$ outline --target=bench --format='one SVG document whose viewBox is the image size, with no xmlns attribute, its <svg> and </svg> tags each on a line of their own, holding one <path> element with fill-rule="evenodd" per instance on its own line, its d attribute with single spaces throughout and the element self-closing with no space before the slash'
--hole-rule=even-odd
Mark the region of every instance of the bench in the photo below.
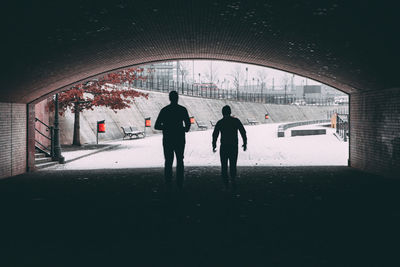
<svg viewBox="0 0 400 267">
<path fill-rule="evenodd" d="M 197 121 L 196 119 L 196 123 L 199 129 L 204 130 L 208 129 L 207 125 L 203 122 L 201 121 Z"/>
<path fill-rule="evenodd" d="M 302 121 L 290 123 L 282 124 L 278 126 L 277 136 L 280 137 L 285 137 L 285 131 L 290 128 L 296 127 L 304 125 L 319 124 L 326 123 L 330 121 L 328 120 L 314 120 L 310 121 Z M 295 134 L 297 134 L 296 132 Z"/>
<path fill-rule="evenodd" d="M 145 135 L 144 131 L 141 131 L 136 128 L 137 127 L 127 126 L 125 127 L 121 126 L 124 135 L 123 138 L 124 141 L 125 137 L 129 137 L 131 139 L 133 137 L 138 138 L 142 137 L 143 139 L 145 136 Z"/>
<path fill-rule="evenodd" d="M 326 133 L 326 129 L 303 129 L 299 130 L 291 130 L 291 136 L 298 136 L 315 135 L 325 135 Z"/>
<path fill-rule="evenodd" d="M 213 120 L 210 120 L 211 127 L 215 127 L 216 126 L 217 122 Z"/>
<path fill-rule="evenodd" d="M 260 123 L 255 119 L 253 118 L 248 118 L 247 121 L 249 125 L 255 125 Z"/>
</svg>

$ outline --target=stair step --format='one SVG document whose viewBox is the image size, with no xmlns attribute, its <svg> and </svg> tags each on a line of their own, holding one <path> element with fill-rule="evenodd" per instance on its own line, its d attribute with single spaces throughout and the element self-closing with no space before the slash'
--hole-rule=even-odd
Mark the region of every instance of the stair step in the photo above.
<svg viewBox="0 0 400 267">
<path fill-rule="evenodd" d="M 39 158 L 35 158 L 35 164 L 38 164 L 47 162 L 51 162 L 53 160 L 49 157 L 43 157 Z"/>
<path fill-rule="evenodd" d="M 37 169 L 41 169 L 57 165 L 59 163 L 56 161 L 49 161 L 51 162 L 47 162 L 38 164 L 35 165 Z"/>
<path fill-rule="evenodd" d="M 46 154 L 42 153 L 35 153 L 35 158 L 42 158 L 46 157 Z"/>
</svg>

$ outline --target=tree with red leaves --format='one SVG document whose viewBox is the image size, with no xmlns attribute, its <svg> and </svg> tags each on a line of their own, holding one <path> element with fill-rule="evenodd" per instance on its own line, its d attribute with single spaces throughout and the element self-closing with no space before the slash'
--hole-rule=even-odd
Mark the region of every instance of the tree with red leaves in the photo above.
<svg viewBox="0 0 400 267">
<path fill-rule="evenodd" d="M 143 76 L 144 68 L 130 68 L 118 72 L 107 74 L 101 78 L 73 86 L 70 90 L 60 93 L 59 94 L 59 100 L 60 116 L 69 108 L 75 116 L 74 123 L 73 145 L 81 146 L 80 139 L 80 113 L 85 110 L 93 110 L 94 107 L 103 106 L 110 108 L 115 112 L 130 107 L 136 97 L 143 97 L 148 98 L 148 94 L 131 89 L 131 85 L 134 80 L 145 80 L 147 76 Z M 118 88 L 118 85 L 122 85 L 124 84 L 128 84 L 128 88 Z"/>
</svg>

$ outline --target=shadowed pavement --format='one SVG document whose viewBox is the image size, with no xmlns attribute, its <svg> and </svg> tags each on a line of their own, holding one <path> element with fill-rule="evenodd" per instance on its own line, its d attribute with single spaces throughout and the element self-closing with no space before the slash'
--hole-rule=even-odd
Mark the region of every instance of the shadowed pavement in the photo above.
<svg viewBox="0 0 400 267">
<path fill-rule="evenodd" d="M 346 167 L 238 167 L 238 194 L 225 193 L 221 191 L 220 169 L 216 167 L 185 167 L 185 194 L 173 193 L 171 197 L 164 193 L 163 168 L 74 171 L 43 171 L 0 180 L 1 229 L 0 266 L 268 266 L 398 266 L 400 260 L 397 255 L 398 249 L 400 214 L 398 206 L 400 202 L 399 188 L 400 182 L 368 174 Z"/>
</svg>

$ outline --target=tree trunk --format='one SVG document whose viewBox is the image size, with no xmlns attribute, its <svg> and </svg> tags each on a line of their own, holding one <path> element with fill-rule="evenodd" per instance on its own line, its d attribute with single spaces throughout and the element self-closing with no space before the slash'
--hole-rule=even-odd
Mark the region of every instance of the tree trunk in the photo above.
<svg viewBox="0 0 400 267">
<path fill-rule="evenodd" d="M 73 145 L 81 146 L 80 137 L 80 111 L 78 105 L 80 104 L 76 102 L 75 104 L 74 123 L 73 144 L 72 142 Z"/>
</svg>

